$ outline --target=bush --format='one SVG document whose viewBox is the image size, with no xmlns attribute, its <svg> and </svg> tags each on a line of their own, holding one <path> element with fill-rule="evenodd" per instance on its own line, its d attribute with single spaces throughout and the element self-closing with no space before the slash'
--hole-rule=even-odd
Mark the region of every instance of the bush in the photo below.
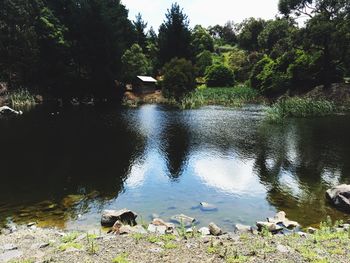
<svg viewBox="0 0 350 263">
<path fill-rule="evenodd" d="M 203 76 L 205 73 L 207 68 L 213 64 L 213 59 L 212 54 L 211 52 L 206 50 L 206 51 L 201 52 L 196 58 L 196 66 L 198 71 L 197 75 L 199 76 Z"/>
<path fill-rule="evenodd" d="M 187 60 L 182 58 L 182 59 L 175 58 L 165 65 L 163 69 L 164 75 L 164 79 L 162 84 L 162 88 L 164 96 L 168 97 L 172 97 L 176 99 L 179 99 L 185 95 L 185 94 L 194 90 L 196 86 L 195 75 L 195 69 L 191 62 Z"/>
<path fill-rule="evenodd" d="M 207 86 L 210 87 L 226 87 L 234 85 L 234 73 L 227 67 L 221 64 L 216 64 L 209 67 L 208 68 L 206 72 L 206 78 Z"/>
</svg>

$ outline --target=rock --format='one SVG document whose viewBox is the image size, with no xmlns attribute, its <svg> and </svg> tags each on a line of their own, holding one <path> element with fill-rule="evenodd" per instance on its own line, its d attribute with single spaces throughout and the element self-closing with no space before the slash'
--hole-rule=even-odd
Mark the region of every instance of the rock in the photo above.
<svg viewBox="0 0 350 263">
<path fill-rule="evenodd" d="M 84 195 L 68 195 L 62 199 L 61 204 L 64 208 L 70 208 L 75 205 L 82 201 L 84 199 Z"/>
<path fill-rule="evenodd" d="M 155 218 L 154 220 L 153 218 L 152 224 L 156 226 L 165 226 L 166 228 L 166 233 L 169 234 L 173 233 L 175 229 L 175 225 L 172 223 L 170 223 L 166 222 L 159 218 Z"/>
<path fill-rule="evenodd" d="M 280 244 L 279 243 L 276 247 L 277 251 L 279 251 L 281 253 L 289 253 L 291 250 L 291 248 Z"/>
<path fill-rule="evenodd" d="M 194 218 L 187 216 L 183 214 L 178 214 L 180 215 L 175 215 L 171 217 L 171 221 L 175 222 L 176 223 L 185 225 L 187 227 L 192 225 L 196 220 Z"/>
<path fill-rule="evenodd" d="M 216 206 L 215 205 L 204 202 L 201 202 L 200 205 L 200 209 L 203 211 L 216 211 L 218 210 Z"/>
<path fill-rule="evenodd" d="M 126 234 L 130 234 L 134 231 L 132 231 L 132 227 L 128 225 L 123 225 L 119 228 L 119 232 L 118 234 L 122 235 Z"/>
<path fill-rule="evenodd" d="M 338 226 L 341 227 L 345 229 L 345 230 L 349 230 L 350 226 L 350 224 L 346 223 L 347 224 L 342 224 Z"/>
<path fill-rule="evenodd" d="M 308 227 L 307 230 L 308 233 L 311 234 L 315 234 L 316 232 L 318 230 L 312 227 Z"/>
<path fill-rule="evenodd" d="M 1 254 L 0 255 L 0 262 L 8 262 L 17 258 L 21 257 L 23 254 L 23 252 L 18 250 L 9 250 L 11 251 L 7 251 Z"/>
<path fill-rule="evenodd" d="M 199 229 L 198 232 L 202 234 L 200 235 L 207 236 L 205 235 L 210 235 L 210 231 L 209 228 L 205 227 L 203 227 Z"/>
<path fill-rule="evenodd" d="M 266 222 L 265 222 L 260 221 L 256 223 L 256 227 L 257 226 L 259 231 L 260 231 L 264 228 L 268 229 L 271 232 L 277 232 L 281 230 L 283 230 L 283 228 L 282 227 L 277 225 L 276 223 Z"/>
<path fill-rule="evenodd" d="M 102 226 L 111 227 L 114 225 L 117 220 L 119 220 L 124 223 L 126 223 L 133 226 L 137 224 L 136 223 L 137 214 L 127 209 L 123 209 L 118 211 L 114 210 L 104 210 L 102 214 L 101 220 L 101 224 Z"/>
<path fill-rule="evenodd" d="M 49 246 L 49 243 L 40 243 L 36 244 L 33 244 L 31 247 L 31 249 L 38 250 L 36 249 L 41 249 L 45 248 Z"/>
<path fill-rule="evenodd" d="M 27 224 L 27 227 L 31 227 L 36 225 L 38 223 L 34 222 L 31 222 Z"/>
<path fill-rule="evenodd" d="M 209 226 L 209 230 L 211 235 L 218 236 L 222 235 L 223 233 L 221 229 L 222 228 L 220 228 L 214 223 L 210 223 Z"/>
<path fill-rule="evenodd" d="M 0 249 L 7 251 L 19 249 L 18 248 L 16 245 L 12 244 L 6 244 L 2 246 L 1 245 Z"/>
<path fill-rule="evenodd" d="M 159 253 L 163 252 L 163 249 L 161 248 L 150 248 L 148 251 L 152 253 Z"/>
<path fill-rule="evenodd" d="M 276 224 L 281 224 L 285 227 L 290 229 L 291 228 L 299 227 L 299 223 L 295 221 L 292 221 L 287 218 L 286 217 L 286 213 L 284 211 L 280 211 L 272 218 L 268 218 L 268 222 Z"/>
<path fill-rule="evenodd" d="M 132 233 L 145 234 L 149 233 L 140 225 L 135 225 L 137 226 L 132 227 Z"/>
<path fill-rule="evenodd" d="M 0 116 L 1 114 L 12 115 L 10 114 L 15 115 L 21 115 L 24 113 L 21 111 L 17 111 L 7 106 L 2 106 L 4 107 L 0 107 Z"/>
<path fill-rule="evenodd" d="M 167 227 L 162 225 L 157 226 L 152 224 L 149 224 L 149 225 L 147 230 L 151 233 L 157 233 L 162 235 L 166 234 Z"/>
<path fill-rule="evenodd" d="M 252 227 L 250 226 L 240 224 L 236 224 L 235 227 L 235 233 L 252 233 Z"/>
<path fill-rule="evenodd" d="M 326 192 L 326 196 L 329 201 L 338 209 L 348 213 L 350 213 L 350 185 L 342 184 L 343 185 L 339 185 L 327 190 Z"/>
</svg>

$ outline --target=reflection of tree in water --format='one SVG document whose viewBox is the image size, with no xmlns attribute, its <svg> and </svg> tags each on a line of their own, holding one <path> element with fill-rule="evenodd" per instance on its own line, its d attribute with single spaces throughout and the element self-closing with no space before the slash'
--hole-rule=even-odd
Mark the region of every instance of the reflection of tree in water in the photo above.
<svg viewBox="0 0 350 263">
<path fill-rule="evenodd" d="M 285 210 L 290 217 L 296 219 L 305 224 L 317 223 L 328 215 L 336 217 L 344 217 L 344 215 L 330 207 L 325 201 L 324 195 L 326 190 L 331 184 L 324 177 L 325 171 L 331 171 L 329 180 L 339 179 L 340 182 L 349 182 L 349 173 L 345 173 L 349 166 L 346 160 L 350 153 L 342 151 L 342 149 L 347 149 L 350 145 L 345 146 L 344 143 L 350 144 L 342 140 L 347 136 L 339 136 L 339 130 L 334 129 L 339 123 L 334 123 L 335 126 L 330 125 L 330 120 L 317 120 L 300 120 L 296 122 L 291 122 L 285 126 L 272 126 L 264 127 L 259 131 L 256 150 L 256 155 L 255 168 L 262 183 L 267 186 L 268 191 L 267 196 L 269 202 L 279 210 Z M 334 171 L 339 171 L 340 178 L 335 178 Z M 345 129 L 349 132 L 349 125 Z"/>
<path fill-rule="evenodd" d="M 190 135 L 188 129 L 184 123 L 178 118 L 177 121 L 166 127 L 162 135 L 163 146 L 162 149 L 167 160 L 167 163 L 170 174 L 171 179 L 176 180 L 178 179 L 182 172 L 184 167 L 187 160 L 190 144 Z"/>
<path fill-rule="evenodd" d="M 11 129 L 1 128 L 5 137 L 0 138 L 0 143 L 6 147 L 7 152 L 1 152 L 0 157 L 2 168 L 1 177 L 0 199 L 13 205 L 6 208 L 7 213 L 1 213 L 2 219 L 17 214 L 25 220 L 27 211 L 26 206 L 30 208 L 32 215 L 44 216 L 44 212 L 55 212 L 57 217 L 61 217 L 65 220 L 67 212 L 74 217 L 76 213 L 87 209 L 92 200 L 102 205 L 123 191 L 124 183 L 130 163 L 136 153 L 137 148 L 143 147 L 143 141 L 141 137 L 127 129 L 127 123 L 118 116 L 112 116 L 110 121 L 102 120 L 103 114 L 92 108 L 82 110 L 76 109 L 61 113 L 61 115 L 52 117 L 35 114 L 24 115 L 22 120 L 12 120 Z M 84 195 L 78 206 L 69 207 L 62 205 L 67 195 Z M 91 195 L 97 191 L 100 193 Z M 44 205 L 40 204 L 44 200 Z"/>
</svg>

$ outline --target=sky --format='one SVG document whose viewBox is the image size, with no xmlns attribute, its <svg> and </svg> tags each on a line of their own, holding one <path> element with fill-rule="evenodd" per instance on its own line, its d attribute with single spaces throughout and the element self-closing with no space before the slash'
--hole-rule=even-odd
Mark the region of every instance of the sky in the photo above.
<svg viewBox="0 0 350 263">
<path fill-rule="evenodd" d="M 218 24 L 223 25 L 228 21 L 233 21 L 236 23 L 242 22 L 246 18 L 253 17 L 267 19 L 273 19 L 278 12 L 278 0 L 148 0 L 122 0 L 123 3 L 129 11 L 129 18 L 133 21 L 138 13 L 141 13 L 144 20 L 157 31 L 160 25 L 164 20 L 165 14 L 173 2 L 177 2 L 182 7 L 189 18 L 191 27 L 193 27 L 197 24 L 200 24 L 206 27 L 212 25 Z"/>
</svg>

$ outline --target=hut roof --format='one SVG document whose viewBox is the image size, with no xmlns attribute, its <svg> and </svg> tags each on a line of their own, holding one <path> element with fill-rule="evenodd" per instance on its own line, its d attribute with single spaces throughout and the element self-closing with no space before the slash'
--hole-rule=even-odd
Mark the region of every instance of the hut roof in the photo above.
<svg viewBox="0 0 350 263">
<path fill-rule="evenodd" d="M 138 76 L 136 77 L 142 81 L 142 82 L 155 83 L 158 81 L 152 77 L 148 76 Z"/>
</svg>

